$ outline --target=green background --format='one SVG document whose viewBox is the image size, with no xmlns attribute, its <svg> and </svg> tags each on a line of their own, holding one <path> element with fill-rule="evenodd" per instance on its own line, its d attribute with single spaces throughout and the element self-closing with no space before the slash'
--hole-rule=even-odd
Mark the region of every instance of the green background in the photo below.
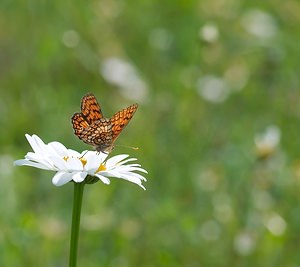
<svg viewBox="0 0 300 267">
<path fill-rule="evenodd" d="M 107 117 L 135 102 L 139 103 L 139 108 L 131 122 L 118 139 L 117 144 L 139 146 L 137 151 L 117 146 L 112 155 L 127 153 L 136 158 L 148 172 L 145 191 L 128 182 L 114 179 L 109 187 L 100 182 L 86 187 L 83 202 L 79 249 L 79 266 L 118 266 L 122 267 L 183 266 L 276 266 L 293 267 L 300 266 L 300 140 L 299 135 L 300 99 L 299 80 L 300 59 L 300 2 L 296 0 L 272 1 L 205 0 L 201 1 L 127 1 L 123 0 L 77 1 L 13 1 L 1 0 L 0 5 L 0 232 L 0 266 L 67 266 L 68 261 L 72 198 L 72 183 L 58 188 L 50 183 L 54 173 L 27 167 L 13 167 L 13 161 L 22 158 L 31 149 L 25 138 L 25 133 L 38 135 L 47 143 L 55 140 L 79 151 L 89 148 L 73 134 L 70 118 L 80 107 L 80 99 L 86 92 L 93 92 L 101 104 L 102 110 Z M 255 141 L 260 135 L 264 138 L 259 144 Z"/>
</svg>

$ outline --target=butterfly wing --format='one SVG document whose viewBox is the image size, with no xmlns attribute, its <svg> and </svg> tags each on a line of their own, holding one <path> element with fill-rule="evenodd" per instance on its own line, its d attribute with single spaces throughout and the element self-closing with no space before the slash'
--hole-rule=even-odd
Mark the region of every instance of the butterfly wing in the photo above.
<svg viewBox="0 0 300 267">
<path fill-rule="evenodd" d="M 81 129 L 77 136 L 84 142 L 95 147 L 97 151 L 104 151 L 104 149 L 111 146 L 112 142 L 112 125 L 109 119 L 102 118 L 102 119 L 96 121 L 87 127 L 88 128 Z"/>
<path fill-rule="evenodd" d="M 103 118 L 103 115 L 100 107 L 97 101 L 95 96 L 91 93 L 89 93 L 84 96 L 83 97 L 81 101 L 81 111 L 82 115 L 86 118 L 86 121 L 90 124 L 95 121 L 99 120 L 99 119 Z"/>
<path fill-rule="evenodd" d="M 75 113 L 72 117 L 72 123 L 75 135 L 79 136 L 83 129 L 84 129 L 90 126 L 86 119 L 82 114 L 83 113 Z"/>
<path fill-rule="evenodd" d="M 132 118 L 134 114 L 138 107 L 138 105 L 136 104 L 134 104 L 118 112 L 110 119 L 112 126 L 112 142 L 114 142 L 124 128 L 129 122 Z"/>
</svg>

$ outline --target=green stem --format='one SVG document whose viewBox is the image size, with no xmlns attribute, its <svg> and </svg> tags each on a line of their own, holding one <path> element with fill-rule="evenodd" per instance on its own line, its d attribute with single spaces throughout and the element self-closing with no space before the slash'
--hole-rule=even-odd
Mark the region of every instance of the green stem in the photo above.
<svg viewBox="0 0 300 267">
<path fill-rule="evenodd" d="M 77 265 L 77 261 L 78 241 L 79 234 L 80 220 L 81 212 L 82 200 L 84 188 L 84 182 L 82 183 L 78 183 L 74 182 L 73 206 L 72 222 L 71 231 L 70 249 L 69 262 L 69 267 L 76 267 Z"/>
</svg>

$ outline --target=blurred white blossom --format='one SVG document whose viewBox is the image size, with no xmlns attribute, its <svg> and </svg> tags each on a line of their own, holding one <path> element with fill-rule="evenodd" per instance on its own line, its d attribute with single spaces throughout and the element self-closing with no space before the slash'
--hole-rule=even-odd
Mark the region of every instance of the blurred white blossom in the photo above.
<svg viewBox="0 0 300 267">
<path fill-rule="evenodd" d="M 80 37 L 78 33 L 74 30 L 68 30 L 63 33 L 62 40 L 63 44 L 67 47 L 71 48 L 75 47 L 79 44 L 80 40 Z"/>
<path fill-rule="evenodd" d="M 163 28 L 156 28 L 150 32 L 149 38 L 149 42 L 152 47 L 157 49 L 160 50 L 167 50 L 169 49 L 171 45 L 173 40 L 172 36 L 170 32 Z"/>
<path fill-rule="evenodd" d="M 218 28 L 215 24 L 209 23 L 208 23 L 201 27 L 201 29 L 199 31 L 199 37 L 207 42 L 212 43 L 217 41 L 219 37 L 219 32 Z"/>
<path fill-rule="evenodd" d="M 245 256 L 249 255 L 255 249 L 256 243 L 253 234 L 247 231 L 240 231 L 242 232 L 238 233 L 234 240 L 234 248 L 239 255 Z"/>
<path fill-rule="evenodd" d="M 103 61 L 100 68 L 100 72 L 104 79 L 108 82 L 115 86 L 119 87 L 121 94 L 125 97 L 132 100 L 140 102 L 144 102 L 146 100 L 148 93 L 148 87 L 146 83 L 142 79 L 134 66 L 128 62 L 119 58 L 113 57 L 107 59 Z"/>
<path fill-rule="evenodd" d="M 243 15 L 242 20 L 242 24 L 244 28 L 245 28 L 247 32 L 261 39 L 268 39 L 275 36 L 277 33 L 277 26 L 273 17 L 268 13 L 258 9 L 253 9 L 248 11 Z"/>
<path fill-rule="evenodd" d="M 269 231 L 274 235 L 276 236 L 280 236 L 284 234 L 287 226 L 287 224 L 283 217 L 276 213 L 272 213 L 268 215 L 267 215 L 264 220 L 264 224 Z"/>
<path fill-rule="evenodd" d="M 225 101 L 228 97 L 230 93 L 229 87 L 228 86 L 225 80 L 219 77 L 217 77 L 213 75 L 207 75 L 203 77 L 202 77 L 198 80 L 197 85 L 198 92 L 202 98 L 206 100 L 207 101 L 214 103 L 220 103 Z"/>
<path fill-rule="evenodd" d="M 207 241 L 215 241 L 219 239 L 221 234 L 221 229 L 219 224 L 214 220 L 208 220 L 201 225 L 200 230 L 200 234 L 203 239 Z"/>
<path fill-rule="evenodd" d="M 281 135 L 280 129 L 276 126 L 275 125 L 271 125 L 266 128 L 264 132 L 256 134 L 254 140 L 256 146 L 257 152 L 259 156 L 264 158 L 269 156 L 274 153 L 279 144 Z"/>
</svg>

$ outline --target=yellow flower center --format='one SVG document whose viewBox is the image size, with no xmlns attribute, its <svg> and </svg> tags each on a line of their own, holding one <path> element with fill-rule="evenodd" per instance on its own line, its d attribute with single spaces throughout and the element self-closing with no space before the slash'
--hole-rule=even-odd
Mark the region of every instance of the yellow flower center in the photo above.
<svg viewBox="0 0 300 267">
<path fill-rule="evenodd" d="M 106 169 L 105 165 L 101 164 L 100 165 L 98 169 L 97 169 L 95 173 L 102 171 L 105 171 Z"/>
<path fill-rule="evenodd" d="M 79 158 L 79 159 L 82 163 L 84 167 L 87 162 L 87 160 L 83 158 Z"/>
<path fill-rule="evenodd" d="M 79 159 L 81 162 L 83 166 L 85 166 L 87 162 L 87 160 L 83 158 L 79 158 Z M 66 156 L 62 158 L 66 161 L 68 161 L 69 157 L 70 156 Z"/>
</svg>

